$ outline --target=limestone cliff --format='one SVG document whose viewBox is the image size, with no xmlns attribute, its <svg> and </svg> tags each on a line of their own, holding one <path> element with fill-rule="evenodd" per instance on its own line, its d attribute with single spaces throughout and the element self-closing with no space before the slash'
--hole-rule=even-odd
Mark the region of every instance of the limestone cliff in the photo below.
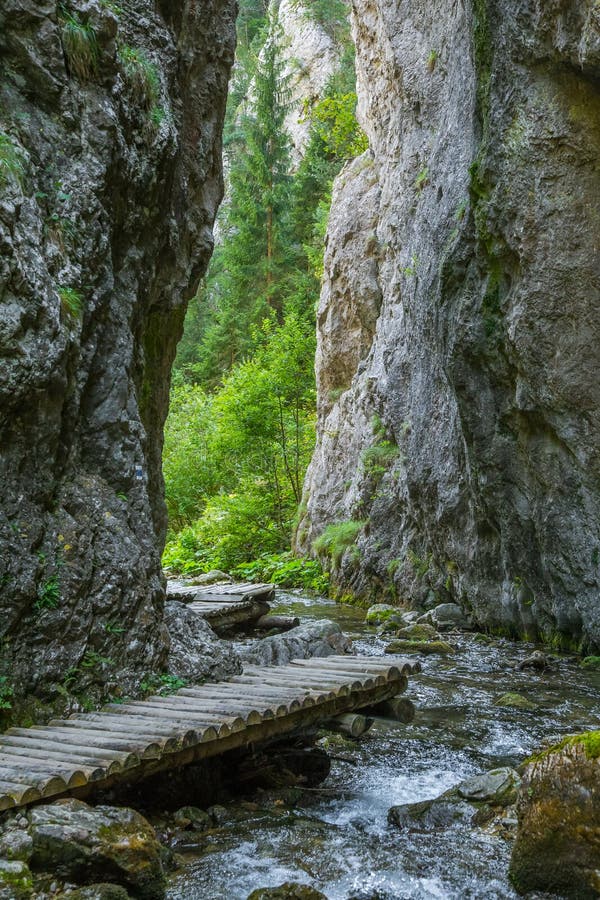
<svg viewBox="0 0 600 900">
<path fill-rule="evenodd" d="M 52 0 L 5 0 L 0 9 L 0 578 L 1 675 L 8 676 L 16 691 L 50 699 L 65 689 L 83 693 L 93 684 L 108 692 L 135 688 L 142 672 L 161 665 L 169 645 L 163 618 L 164 587 L 159 561 L 166 525 L 161 470 L 162 428 L 167 409 L 170 366 L 181 331 L 186 299 L 192 294 L 211 254 L 213 217 L 221 197 L 221 132 L 227 82 L 235 45 L 234 0 L 132 0 L 128 3 L 88 0 L 58 4 Z"/>
<path fill-rule="evenodd" d="M 356 545 L 339 554 L 336 577 L 339 588 L 365 596 L 387 593 L 402 600 L 458 599 L 480 623 L 520 634 L 538 634 L 558 642 L 600 644 L 600 342 L 599 297 L 600 11 L 595 0 L 530 0 L 516 5 L 505 0 L 354 0 L 353 30 L 357 51 L 360 118 L 370 140 L 371 153 L 342 172 L 333 203 L 319 316 L 319 436 L 306 484 L 306 514 L 298 532 L 298 545 L 306 549 L 328 524 L 352 521 L 361 529 Z M 365 204 L 365 170 L 373 181 Z M 344 333 L 348 342 L 344 359 L 339 340 Z"/>
</svg>

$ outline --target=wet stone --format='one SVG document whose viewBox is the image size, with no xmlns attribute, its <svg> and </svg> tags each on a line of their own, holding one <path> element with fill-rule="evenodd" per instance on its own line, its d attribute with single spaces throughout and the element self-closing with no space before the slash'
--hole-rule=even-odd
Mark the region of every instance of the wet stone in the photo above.
<svg viewBox="0 0 600 900">
<path fill-rule="evenodd" d="M 315 889 L 309 886 L 290 882 L 286 882 L 280 886 L 272 888 L 260 888 L 254 891 L 248 896 L 247 900 L 327 900 L 326 895 Z"/>
<path fill-rule="evenodd" d="M 401 612 L 398 608 L 388 604 L 374 604 L 367 610 L 366 619 L 366 623 L 372 625 L 380 625 L 385 623 L 392 617 L 396 617 L 397 621 L 401 622 L 402 620 Z"/>
<path fill-rule="evenodd" d="M 124 887 L 115 884 L 105 883 L 99 883 L 92 885 L 77 889 L 66 894 L 69 900 L 130 900 L 131 896 Z"/>
<path fill-rule="evenodd" d="M 411 804 L 405 804 L 392 807 L 388 813 L 388 822 L 402 830 L 418 832 L 427 832 L 442 828 L 446 828 L 454 824 L 470 820 L 473 815 L 473 809 L 466 802 L 459 802 L 453 797 L 448 798 L 444 795 L 443 797 Z"/>
<path fill-rule="evenodd" d="M 409 653 L 420 653 L 426 655 L 450 655 L 456 652 L 454 647 L 446 641 L 439 640 L 435 641 L 405 640 L 395 640 L 386 646 L 386 653 L 398 654 Z"/>
<path fill-rule="evenodd" d="M 501 804 L 505 805 L 509 803 L 514 802 L 521 780 L 517 772 L 513 769 L 505 767 L 474 776 L 460 783 L 457 788 L 458 793 L 462 798 L 472 802 L 485 801 L 493 805 Z"/>
<path fill-rule="evenodd" d="M 512 708 L 533 711 L 537 710 L 539 707 L 534 703 L 519 693 L 508 692 L 499 697 L 495 702 L 496 706 Z"/>
<path fill-rule="evenodd" d="M 173 815 L 174 823 L 180 828 L 191 828 L 198 831 L 202 831 L 207 830 L 213 827 L 213 820 L 209 814 L 203 810 L 193 806 L 185 806 L 176 811 Z"/>
</svg>

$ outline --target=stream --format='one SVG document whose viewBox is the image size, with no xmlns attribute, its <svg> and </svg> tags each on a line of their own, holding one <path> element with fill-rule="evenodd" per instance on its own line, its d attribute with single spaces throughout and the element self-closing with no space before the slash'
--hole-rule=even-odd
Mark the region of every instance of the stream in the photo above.
<svg viewBox="0 0 600 900">
<path fill-rule="evenodd" d="M 449 638 L 459 651 L 452 657 L 427 656 L 422 659 L 423 673 L 411 677 L 406 695 L 417 705 L 417 715 L 409 726 L 377 718 L 371 730 L 351 747 L 335 753 L 329 778 L 317 790 L 304 792 L 294 805 L 253 796 L 252 802 L 232 802 L 222 826 L 198 837 L 198 843 L 187 850 L 185 867 L 171 880 L 168 900 L 245 900 L 255 888 L 276 886 L 288 881 L 311 885 L 332 900 L 406 900 L 415 898 L 517 898 L 507 878 L 513 828 L 476 827 L 462 822 L 427 834 L 402 832 L 386 822 L 389 806 L 434 798 L 467 777 L 499 766 L 516 766 L 551 736 L 600 728 L 600 673 L 582 670 L 573 658 L 557 656 L 555 665 L 541 673 L 519 672 L 518 665 L 535 646 L 498 639 L 487 642 L 474 635 L 462 634 Z M 382 655 L 386 641 L 364 622 L 365 611 L 327 601 L 279 591 L 272 612 L 299 615 L 302 620 L 328 618 L 337 621 L 361 654 Z M 495 706 L 497 698 L 508 691 L 523 694 L 538 706 L 535 711 Z"/>
</svg>

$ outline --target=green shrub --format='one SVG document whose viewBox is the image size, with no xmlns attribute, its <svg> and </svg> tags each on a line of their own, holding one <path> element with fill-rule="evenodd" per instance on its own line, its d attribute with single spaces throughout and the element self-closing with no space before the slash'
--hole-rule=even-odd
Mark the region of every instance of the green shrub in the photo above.
<svg viewBox="0 0 600 900">
<path fill-rule="evenodd" d="M 91 25 L 80 20 L 77 14 L 70 14 L 63 8 L 60 12 L 60 20 L 62 24 L 62 42 L 70 71 L 83 81 L 89 80 L 97 73 L 99 57 L 99 51 L 95 31 Z"/>
<path fill-rule="evenodd" d="M 365 521 L 350 520 L 338 523 L 333 523 L 327 526 L 322 533 L 313 543 L 313 548 L 318 554 L 322 554 L 330 557 L 335 564 L 338 565 L 345 551 L 350 547 L 355 544 L 360 532 L 366 523 Z"/>
<path fill-rule="evenodd" d="M 7 182 L 12 179 L 20 182 L 23 176 L 24 170 L 21 153 L 7 133 L 0 132 L 0 185 Z"/>
<path fill-rule="evenodd" d="M 151 114 L 158 108 L 157 102 L 160 96 L 160 81 L 157 68 L 151 61 L 143 50 L 123 45 L 119 50 L 124 72 L 137 100 L 144 110 Z"/>
<path fill-rule="evenodd" d="M 140 690 L 145 694 L 154 693 L 163 696 L 171 694 L 186 686 L 187 682 L 185 680 L 169 674 L 159 674 L 152 673 L 142 680 L 140 684 Z"/>
<path fill-rule="evenodd" d="M 359 156 L 368 149 L 368 138 L 358 123 L 355 113 L 357 101 L 357 95 L 353 92 L 326 97 L 318 102 L 308 114 L 312 126 L 323 141 L 326 151 L 333 157 L 340 160 L 347 160 Z"/>
<path fill-rule="evenodd" d="M 281 587 L 290 588 L 301 588 L 323 594 L 327 594 L 329 585 L 329 578 L 318 561 L 300 557 L 296 557 L 290 552 L 276 554 L 263 554 L 257 560 L 237 566 L 231 573 L 247 581 L 257 581 L 272 582 Z"/>
</svg>

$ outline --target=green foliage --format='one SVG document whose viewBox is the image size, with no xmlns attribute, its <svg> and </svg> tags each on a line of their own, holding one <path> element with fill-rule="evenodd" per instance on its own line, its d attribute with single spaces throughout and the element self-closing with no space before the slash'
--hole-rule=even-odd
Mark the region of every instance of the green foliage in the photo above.
<svg viewBox="0 0 600 900">
<path fill-rule="evenodd" d="M 313 543 L 313 548 L 318 554 L 330 557 L 335 565 L 339 565 L 344 552 L 355 543 L 366 522 L 357 520 L 351 520 L 328 525 L 321 534 Z"/>
<path fill-rule="evenodd" d="M 55 573 L 39 586 L 38 590 L 37 599 L 33 607 L 37 610 L 50 609 L 54 609 L 58 607 L 61 598 L 60 589 L 60 581 L 59 574 Z"/>
<path fill-rule="evenodd" d="M 70 71 L 82 81 L 87 81 L 97 74 L 99 53 L 95 31 L 89 23 L 83 23 L 76 13 L 70 14 L 64 7 L 59 10 L 59 16 L 62 23 L 62 41 Z"/>
<path fill-rule="evenodd" d="M 80 663 L 80 667 L 84 669 L 92 670 L 100 668 L 103 666 L 114 665 L 114 661 L 107 657 L 102 656 L 97 651 L 87 650 Z"/>
<path fill-rule="evenodd" d="M 8 677 L 0 675 L 0 711 L 4 710 L 8 710 L 12 708 L 12 699 L 14 695 L 14 688 L 10 683 Z"/>
<path fill-rule="evenodd" d="M 429 54 L 427 60 L 427 67 L 429 72 L 431 73 L 434 71 L 439 54 L 435 49 L 432 49 Z"/>
<path fill-rule="evenodd" d="M 293 6 L 302 10 L 307 17 L 318 24 L 337 42 L 344 43 L 350 40 L 348 17 L 348 8 L 344 0 L 294 0 Z"/>
<path fill-rule="evenodd" d="M 159 107 L 157 102 L 160 96 L 160 81 L 157 68 L 143 50 L 129 46 L 121 46 L 118 51 L 122 63 L 123 69 L 133 93 L 140 106 L 150 115 L 153 121 L 160 118 L 159 125 L 165 112 Z"/>
<path fill-rule="evenodd" d="M 245 580 L 271 582 L 286 588 L 300 588 L 313 591 L 320 594 L 327 594 L 329 585 L 329 576 L 322 569 L 318 561 L 295 556 L 290 551 L 277 554 L 264 554 L 252 562 L 239 565 L 234 569 L 232 574 Z"/>
<path fill-rule="evenodd" d="M 14 180 L 20 183 L 24 173 L 24 168 L 21 153 L 9 135 L 4 132 L 0 131 L 0 185 L 4 184 L 11 180 Z"/>
<path fill-rule="evenodd" d="M 406 555 L 415 573 L 419 578 L 423 578 L 429 571 L 431 566 L 431 557 L 427 555 L 421 558 L 416 552 L 409 548 Z"/>
<path fill-rule="evenodd" d="M 323 142 L 326 151 L 330 156 L 343 161 L 351 159 L 361 154 L 368 149 L 368 139 L 357 122 L 355 112 L 357 100 L 356 93 L 350 92 L 325 97 L 314 105 L 309 114 L 309 119 L 316 132 Z"/>
<path fill-rule="evenodd" d="M 188 684 L 185 680 L 169 674 L 159 674 L 152 673 L 142 680 L 140 684 L 140 689 L 142 693 L 147 694 L 151 693 L 163 696 L 169 695 L 174 693 Z"/>
<path fill-rule="evenodd" d="M 81 294 L 78 290 L 65 286 L 59 286 L 57 289 L 60 299 L 63 311 L 74 318 L 80 317 L 83 310 L 83 299 Z"/>
<path fill-rule="evenodd" d="M 110 634 L 119 634 L 124 633 L 126 629 L 118 625 L 118 623 L 114 621 L 110 621 L 105 624 L 105 631 Z"/>
<path fill-rule="evenodd" d="M 591 670 L 596 670 L 600 671 L 600 656 L 591 655 L 586 657 L 582 659 L 580 665 L 584 668 Z"/>
<path fill-rule="evenodd" d="M 386 472 L 398 457 L 400 453 L 398 446 L 394 443 L 390 441 L 384 440 L 368 448 L 362 453 L 361 458 L 364 470 L 368 475 L 375 477 L 380 477 Z"/>
</svg>

